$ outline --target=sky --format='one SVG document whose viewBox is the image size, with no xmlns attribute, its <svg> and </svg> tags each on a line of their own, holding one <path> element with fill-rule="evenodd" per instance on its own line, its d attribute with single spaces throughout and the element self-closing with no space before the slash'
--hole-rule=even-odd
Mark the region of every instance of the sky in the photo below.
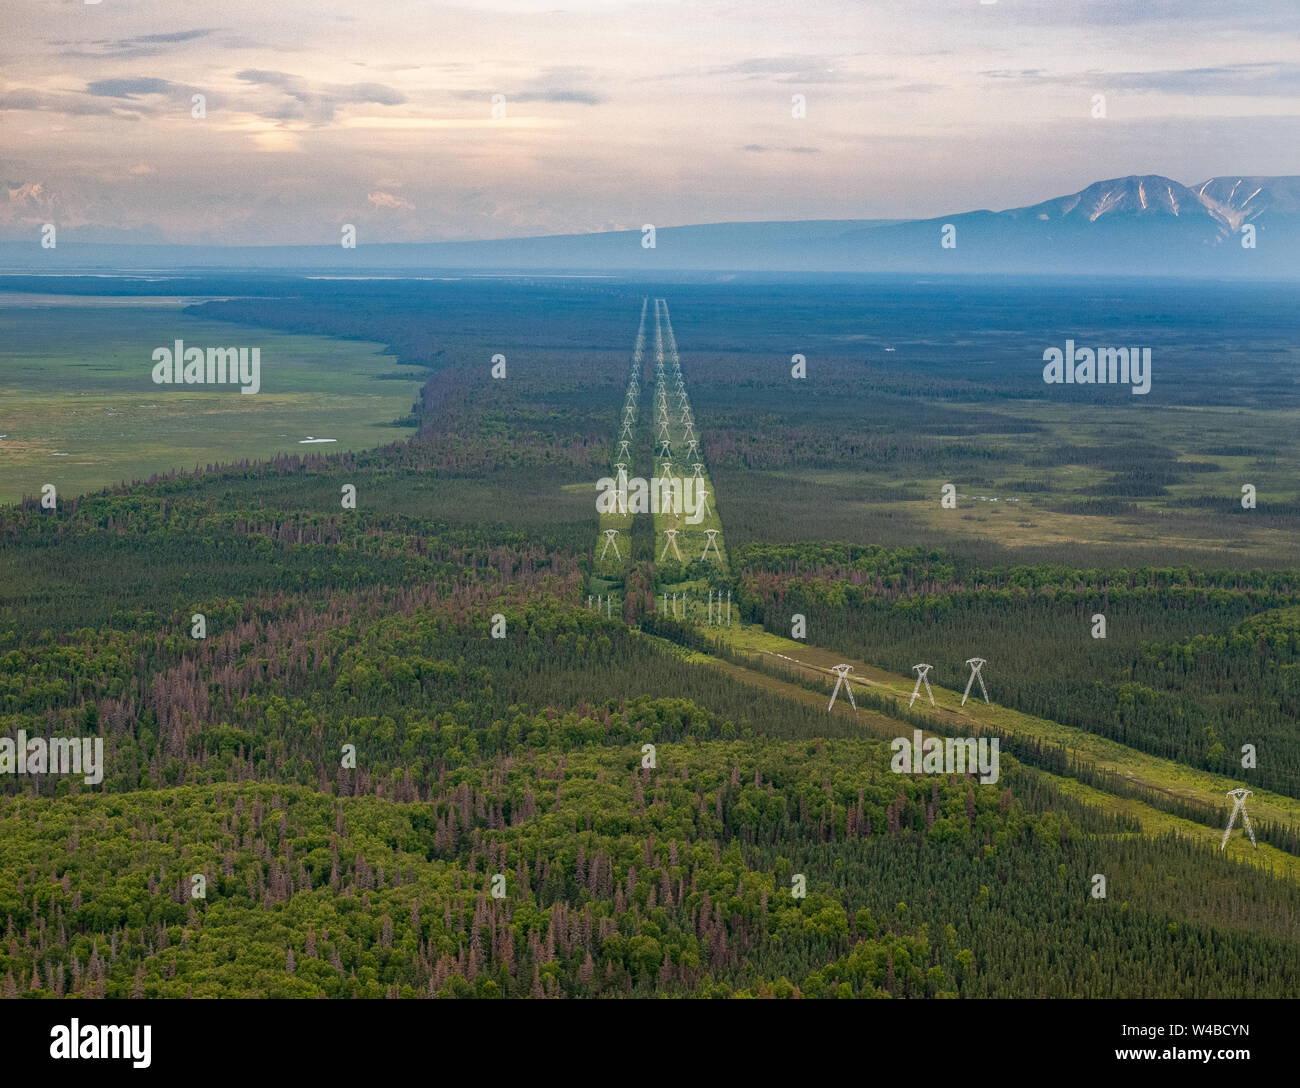
<svg viewBox="0 0 1300 1088">
<path fill-rule="evenodd" d="M 1300 175 L 1300 2 L 1290 0 L 803 0 L 496 0 L 480 3 L 330 0 L 185 3 L 181 0 L 0 0 L 0 240 L 38 240 L 42 223 L 55 223 L 61 241 L 215 244 L 338 244 L 342 223 L 356 226 L 358 243 L 498 238 L 744 220 L 914 218 L 1030 204 L 1127 174 L 1164 174 L 1190 186 L 1221 174 Z M 803 95 L 806 116 L 795 117 L 794 95 Z"/>
</svg>

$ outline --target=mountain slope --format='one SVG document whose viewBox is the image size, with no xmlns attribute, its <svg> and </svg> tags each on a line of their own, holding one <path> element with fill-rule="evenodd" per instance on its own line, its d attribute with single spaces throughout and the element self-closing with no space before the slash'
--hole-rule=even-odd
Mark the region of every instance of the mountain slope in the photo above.
<svg viewBox="0 0 1300 1088">
<path fill-rule="evenodd" d="M 210 247 L 78 245 L 74 231 L 62 236 L 57 250 L 41 250 L 36 241 L 0 244 L 0 271 L 108 268 L 310 269 L 335 273 L 414 270 L 551 271 L 658 274 L 665 272 L 817 272 L 1223 276 L 1265 279 L 1300 278 L 1300 177 L 1216 176 L 1193 189 L 1165 176 L 1148 174 L 1097 181 L 1074 193 L 999 212 L 980 210 L 912 221 L 856 220 L 725 223 L 658 228 L 652 249 L 641 230 L 468 242 L 361 245 L 351 251 L 335 246 Z M 1247 224 L 1255 227 L 1254 238 L 1240 235 Z"/>
<path fill-rule="evenodd" d="M 1130 216 L 1148 219 L 1171 218 L 1198 224 L 1215 222 L 1212 212 L 1198 200 L 1196 192 L 1169 178 L 1158 175 L 1131 176 L 1096 182 L 1081 191 L 1028 207 L 1008 210 L 1002 214 L 1013 218 L 1088 224 Z"/>
<path fill-rule="evenodd" d="M 1276 177 L 1228 177 L 1211 178 L 1196 190 L 1198 199 L 1215 214 L 1223 219 L 1234 232 L 1239 229 L 1243 222 L 1254 222 L 1262 217 L 1293 216 L 1300 215 L 1300 176 Z"/>
</svg>

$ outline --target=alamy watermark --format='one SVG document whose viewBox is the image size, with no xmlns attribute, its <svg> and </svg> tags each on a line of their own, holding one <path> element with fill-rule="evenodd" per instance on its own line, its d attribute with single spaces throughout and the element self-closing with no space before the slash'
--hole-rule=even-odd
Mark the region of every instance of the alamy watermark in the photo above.
<svg viewBox="0 0 1300 1088">
<path fill-rule="evenodd" d="M 71 1018 L 69 1025 L 55 1025 L 50 1032 L 51 1041 L 49 1052 L 51 1059 L 100 1059 L 131 1060 L 133 1068 L 144 1069 L 151 1066 L 151 1025 L 82 1025 L 78 1018 Z"/>
<path fill-rule="evenodd" d="M 1151 386 L 1151 348 L 1124 347 L 1076 348 L 1074 339 L 1067 339 L 1064 353 L 1060 348 L 1050 347 L 1043 352 L 1043 381 L 1048 384 L 1131 384 L 1133 395 L 1149 394 Z"/>
<path fill-rule="evenodd" d="M 240 393 L 255 394 L 260 390 L 260 348 L 215 348 L 185 347 L 182 340 L 176 340 L 173 347 L 160 347 L 154 350 L 151 357 L 155 363 L 151 374 L 154 384 L 217 385 L 228 384 L 241 386 Z"/>
<path fill-rule="evenodd" d="M 39 737 L 28 738 L 25 731 L 20 729 L 15 739 L 0 736 L 0 774 L 81 774 L 86 785 L 96 785 L 103 780 L 103 738 L 56 737 L 47 739 Z"/>
<path fill-rule="evenodd" d="M 702 522 L 708 510 L 708 493 L 703 487 L 705 480 L 701 477 L 654 477 L 648 481 L 639 477 L 628 478 L 625 471 L 620 469 L 618 477 L 602 477 L 597 482 L 597 510 L 599 514 L 660 513 L 679 515 L 684 513 L 686 524 L 697 525 Z"/>
<path fill-rule="evenodd" d="M 959 738 L 925 737 L 921 729 L 915 729 L 911 741 L 901 736 L 891 741 L 891 749 L 894 753 L 891 763 L 891 770 L 896 773 L 925 774 L 977 774 L 981 784 L 995 784 L 999 777 L 999 738 Z"/>
</svg>

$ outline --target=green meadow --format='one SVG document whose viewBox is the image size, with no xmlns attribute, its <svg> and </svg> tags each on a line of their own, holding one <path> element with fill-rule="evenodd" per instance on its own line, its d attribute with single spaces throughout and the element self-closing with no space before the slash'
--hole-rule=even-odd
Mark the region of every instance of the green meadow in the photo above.
<svg viewBox="0 0 1300 1088">
<path fill-rule="evenodd" d="M 411 434 L 405 421 L 426 375 L 421 367 L 399 364 L 380 344 L 279 332 L 184 314 L 185 300 L 52 298 L 0 294 L 0 503 L 38 495 L 43 484 L 53 483 L 61 496 L 74 496 L 172 470 L 284 454 L 372 448 Z M 179 339 L 188 346 L 261 348 L 261 392 L 245 396 L 234 385 L 211 388 L 154 385 L 152 352 Z M 303 444 L 308 437 L 336 439 L 329 443 Z"/>
</svg>

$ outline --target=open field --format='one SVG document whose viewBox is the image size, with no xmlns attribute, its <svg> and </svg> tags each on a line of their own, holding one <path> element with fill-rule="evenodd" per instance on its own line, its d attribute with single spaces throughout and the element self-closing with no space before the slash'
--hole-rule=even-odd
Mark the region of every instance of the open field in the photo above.
<svg viewBox="0 0 1300 1088">
<path fill-rule="evenodd" d="M 1219 805 L 1224 791 L 1241 783 L 1199 774 L 1169 760 L 1161 760 L 1067 727 L 973 700 L 960 708 L 960 694 L 932 685 L 938 706 L 932 709 L 923 695 L 915 704 L 914 713 L 943 723 L 951 736 L 953 726 L 975 726 L 1002 736 L 1029 737 L 1058 744 L 1104 769 L 1116 771 L 1132 781 L 1173 795 Z M 835 681 L 829 666 L 840 662 L 854 665 L 849 679 L 858 689 L 869 688 L 899 699 L 905 707 L 913 682 L 812 647 L 776 638 L 756 627 L 722 629 L 721 636 L 732 647 L 767 657 L 792 672 L 826 677 L 828 692 Z M 1131 797 L 1120 797 L 1072 779 L 1039 771 L 1051 779 L 1057 788 L 1092 808 L 1132 816 L 1148 835 L 1174 832 L 1207 847 L 1219 848 L 1222 831 L 1167 813 Z M 716 669 L 754 688 L 814 708 L 825 710 L 828 696 L 766 673 L 696 652 L 688 658 L 698 665 Z M 1252 848 L 1239 826 L 1224 850 L 1233 859 L 1256 865 L 1300 883 L 1300 858 L 1264 843 Z M 864 706 L 854 710 L 843 696 L 828 713 L 852 722 L 866 735 L 891 740 L 896 737 L 911 738 L 914 726 Z M 1277 820 L 1300 827 L 1300 802 L 1288 797 L 1257 791 L 1248 804 L 1254 819 Z"/>
<path fill-rule="evenodd" d="M 508 307 L 491 281 L 347 286 L 344 306 L 320 284 L 299 285 L 293 298 L 241 298 L 204 304 L 203 316 L 388 342 L 401 360 L 427 366 L 436 375 L 430 407 L 473 414 L 482 424 L 475 444 L 426 416 L 453 473 L 512 471 L 521 496 L 555 493 L 530 490 L 532 473 L 565 471 L 589 489 L 607 472 L 627 387 L 629 342 L 644 298 L 668 297 L 705 464 L 725 516 L 729 548 L 751 541 L 825 540 L 946 547 L 987 563 L 1062 562 L 1077 566 L 1194 565 L 1278 568 L 1300 564 L 1300 484 L 1290 468 L 1300 457 L 1300 363 L 1293 287 L 1136 283 L 1113 295 L 1085 282 L 1010 282 L 993 285 L 862 282 L 692 284 L 548 282 L 512 281 Z M 1136 397 L 1126 388 L 1045 386 L 1042 351 L 1068 337 L 1091 343 L 1145 343 L 1153 348 L 1152 390 Z M 488 361 L 496 349 L 508 356 L 509 379 L 491 382 Z M 957 489 L 957 509 L 941 508 L 940 489 L 947 482 Z M 807 379 L 791 378 L 790 357 L 807 356 Z M 1244 484 L 1257 488 L 1256 509 L 1240 506 Z M 643 423 L 652 389 L 643 385 Z"/>
<path fill-rule="evenodd" d="M 1064 747 L 1067 751 L 1102 769 L 1115 771 L 1136 782 L 1178 796 L 1221 806 L 1226 791 L 1242 784 L 1241 778 L 1207 774 L 1168 759 L 1161 759 L 1088 732 L 981 700 L 977 685 L 963 708 L 960 704 L 962 693 L 942 687 L 931 675 L 930 683 L 937 706 L 931 707 L 923 689 L 911 709 L 916 714 L 933 719 L 951 728 L 970 726 L 993 730 L 1001 735 L 1026 737 Z M 736 625 L 717 634 L 735 650 L 763 655 L 775 665 L 798 673 L 822 675 L 833 685 L 832 665 L 842 662 L 853 665 L 852 677 L 857 683 L 908 704 L 916 679 L 900 676 L 818 647 L 775 636 L 754 625 Z M 1263 819 L 1274 819 L 1300 827 L 1300 800 L 1257 789 L 1250 808 Z"/>
<path fill-rule="evenodd" d="M 376 343 L 341 341 L 215 322 L 188 314 L 164 300 L 67 300 L 67 305 L 8 305 L 0 292 L 0 451 L 0 503 L 40 494 L 42 484 L 54 483 L 60 495 L 70 496 L 176 469 L 189 470 L 208 464 L 270 458 L 278 454 L 371 448 L 411 434 L 393 423 L 408 416 L 425 374 L 417 367 L 401 366 Z M 246 396 L 230 385 L 210 389 L 153 384 L 151 351 L 179 339 L 189 346 L 255 346 L 261 348 L 261 392 Z M 331 443 L 302 443 L 308 436 L 336 439 Z"/>
</svg>

